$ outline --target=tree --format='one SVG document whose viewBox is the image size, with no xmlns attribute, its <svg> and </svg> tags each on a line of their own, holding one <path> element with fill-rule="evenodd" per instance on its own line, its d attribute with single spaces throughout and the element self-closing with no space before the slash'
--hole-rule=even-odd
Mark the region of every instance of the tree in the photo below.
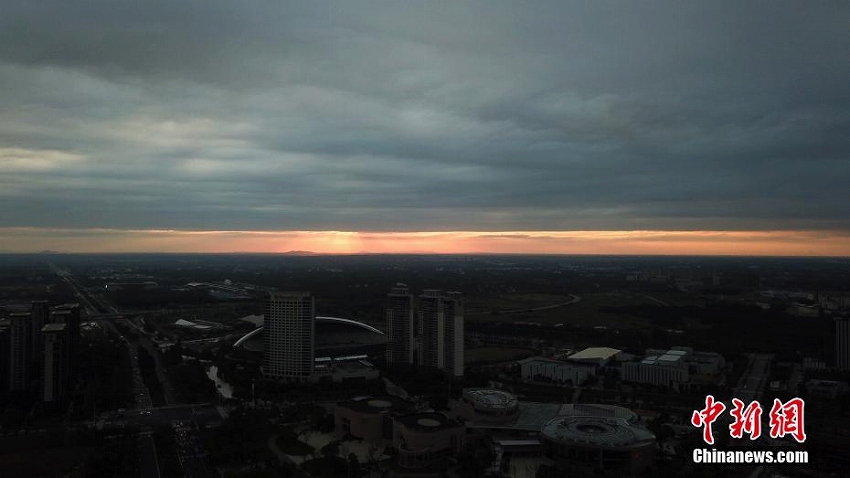
<svg viewBox="0 0 850 478">
<path fill-rule="evenodd" d="M 353 453 L 349 453 L 348 458 L 348 478 L 362 478 L 362 471 L 360 463 L 357 455 Z"/>
<path fill-rule="evenodd" d="M 331 442 L 321 448 L 321 452 L 323 456 L 328 457 L 334 457 L 338 456 L 340 451 L 340 447 L 339 442 Z"/>
</svg>

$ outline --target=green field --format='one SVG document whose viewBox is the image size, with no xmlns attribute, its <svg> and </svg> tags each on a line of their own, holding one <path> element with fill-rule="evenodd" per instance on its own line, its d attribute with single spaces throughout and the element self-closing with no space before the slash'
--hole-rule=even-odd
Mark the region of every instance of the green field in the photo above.
<svg viewBox="0 0 850 478">
<path fill-rule="evenodd" d="M 532 294 L 518 294 L 516 295 L 507 295 L 492 297 L 470 298 L 466 301 L 465 308 L 466 315 L 488 314 L 493 311 L 502 311 L 531 308 L 566 302 L 572 298 L 568 295 Z"/>
<path fill-rule="evenodd" d="M 511 311 L 541 307 L 570 301 L 569 295 L 551 295 L 535 294 L 507 295 L 491 298 L 471 298 L 467 303 L 467 317 L 471 320 L 480 320 L 504 322 L 535 322 L 546 325 L 563 324 L 567 326 L 605 326 L 613 328 L 644 328 L 649 326 L 648 320 L 624 313 L 599 310 L 608 307 L 633 306 L 643 304 L 658 306 L 668 298 L 648 297 L 638 293 L 623 291 L 613 291 L 580 295 L 582 300 L 565 306 L 541 310 L 510 313 Z"/>
<path fill-rule="evenodd" d="M 500 362 L 515 360 L 531 356 L 533 352 L 527 349 L 495 347 L 479 347 L 481 348 L 466 349 L 464 353 L 465 363 Z"/>
</svg>

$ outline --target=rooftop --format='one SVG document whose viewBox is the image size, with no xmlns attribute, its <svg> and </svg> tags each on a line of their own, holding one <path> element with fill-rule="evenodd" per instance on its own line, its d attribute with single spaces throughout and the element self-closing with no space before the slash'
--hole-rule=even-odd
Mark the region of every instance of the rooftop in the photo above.
<svg viewBox="0 0 850 478">
<path fill-rule="evenodd" d="M 541 436 L 554 441 L 606 448 L 612 448 L 636 446 L 655 441 L 655 437 L 653 433 L 642 427 L 630 424 L 627 420 L 620 418 L 586 417 L 557 417 L 544 424 L 541 430 Z"/>
<path fill-rule="evenodd" d="M 621 352 L 621 350 L 607 347 L 590 347 L 592 348 L 587 348 L 568 357 L 568 359 L 575 360 L 593 360 L 591 359 L 607 360 Z"/>
<path fill-rule="evenodd" d="M 67 327 L 65 323 L 51 323 L 43 326 L 41 330 L 43 332 L 60 332 L 65 331 Z"/>
<path fill-rule="evenodd" d="M 601 404 L 564 404 L 559 414 L 562 416 L 606 417 L 611 418 L 621 418 L 633 423 L 638 422 L 638 416 L 632 411 L 626 408 L 613 405 Z"/>
<path fill-rule="evenodd" d="M 340 402 L 337 405 L 361 413 L 382 413 L 391 411 L 396 412 L 409 411 L 414 409 L 415 403 L 390 395 L 385 396 L 371 397 L 366 397 Z"/>
<path fill-rule="evenodd" d="M 539 432 L 546 423 L 556 418 L 595 417 L 621 419 L 629 423 L 636 423 L 638 419 L 637 415 L 629 409 L 613 405 L 599 404 L 556 404 L 532 402 L 519 402 L 517 415 L 515 419 L 505 423 L 494 424 L 486 421 L 474 421 L 467 422 L 468 427 L 481 428 L 516 430 L 535 432 Z"/>
<path fill-rule="evenodd" d="M 463 390 L 463 396 L 473 403 L 474 406 L 492 409 L 509 409 L 517 407 L 518 403 L 516 396 L 508 392 L 495 389 L 471 388 Z"/>
<path fill-rule="evenodd" d="M 409 429 L 423 432 L 436 431 L 451 428 L 455 428 L 463 426 L 460 422 L 449 418 L 440 413 L 429 412 L 425 413 L 417 413 L 398 417 L 394 420 Z"/>
</svg>

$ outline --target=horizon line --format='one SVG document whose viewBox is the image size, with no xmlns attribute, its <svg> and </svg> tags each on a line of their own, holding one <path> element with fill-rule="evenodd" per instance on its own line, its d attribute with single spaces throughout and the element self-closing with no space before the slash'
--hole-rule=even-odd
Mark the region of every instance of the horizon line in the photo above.
<svg viewBox="0 0 850 478">
<path fill-rule="evenodd" d="M 6 254 L 34 254 L 48 252 L 75 254 L 145 253 L 323 255 L 371 255 L 394 254 L 431 255 L 561 255 L 590 256 L 714 256 L 749 257 L 850 257 L 850 230 L 703 230 L 699 231 L 643 230 L 563 231 L 433 231 L 410 232 L 322 231 L 238 231 L 137 229 L 0 227 L 0 241 Z"/>
<path fill-rule="evenodd" d="M 850 259 L 850 255 L 771 255 L 749 254 L 679 253 L 602 253 L 538 252 L 365 252 L 316 252 L 306 251 L 299 253 L 265 251 L 48 251 L 8 251 L 0 250 L 0 255 L 14 256 L 35 255 L 186 255 L 238 255 L 308 257 L 369 256 L 505 256 L 578 257 L 678 257 L 701 258 L 731 258 L 824 259 Z"/>
</svg>

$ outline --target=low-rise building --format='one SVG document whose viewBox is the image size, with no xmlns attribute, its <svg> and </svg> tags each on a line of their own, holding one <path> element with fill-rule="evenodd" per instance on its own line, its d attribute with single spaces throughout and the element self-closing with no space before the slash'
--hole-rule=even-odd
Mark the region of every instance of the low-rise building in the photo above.
<svg viewBox="0 0 850 478">
<path fill-rule="evenodd" d="M 681 386 L 689 383 L 692 375 L 711 376 L 719 374 L 726 365 L 725 360 L 722 355 L 716 353 L 695 351 L 689 347 L 673 347 L 669 349 L 646 349 L 646 355 L 643 359 L 623 362 L 621 368 L 622 380 L 626 382 L 642 383 L 673 388 L 677 389 Z"/>
<path fill-rule="evenodd" d="M 502 390 L 481 388 L 468 388 L 463 390 L 461 398 L 455 403 L 453 409 L 456 415 L 467 421 L 486 423 L 503 423 L 515 420 L 519 412 L 519 403 L 515 395 Z"/>
<path fill-rule="evenodd" d="M 805 387 L 809 397 L 814 399 L 829 400 L 833 400 L 848 392 L 848 383 L 838 381 L 813 379 L 805 382 Z"/>
<path fill-rule="evenodd" d="M 622 363 L 622 380 L 626 382 L 641 383 L 678 389 L 680 385 L 687 383 L 689 379 L 688 368 L 684 361 L 684 352 L 672 351 L 659 355 L 650 355 L 639 361 Z"/>
<path fill-rule="evenodd" d="M 621 351 L 621 350 L 608 347 L 590 347 L 568 356 L 568 360 L 572 362 L 589 364 L 597 367 L 601 367 L 612 361 Z"/>
<path fill-rule="evenodd" d="M 595 375 L 595 367 L 593 366 L 545 359 L 543 358 L 533 358 L 520 361 L 522 378 L 526 381 L 546 380 L 564 384 L 578 385 L 584 382 L 590 377 Z"/>
<path fill-rule="evenodd" d="M 462 449 L 466 428 L 463 424 L 440 413 L 428 412 L 399 416 L 394 419 L 393 436 L 393 443 L 398 453 L 398 465 L 407 468 L 417 468 L 441 464 L 448 457 L 455 456 Z"/>
<path fill-rule="evenodd" d="M 416 408 L 414 403 L 391 395 L 377 397 L 362 397 L 338 403 L 334 410 L 335 430 L 337 436 L 344 437 L 348 435 L 365 440 L 393 439 L 393 420 L 395 416 L 412 413 Z"/>
</svg>

